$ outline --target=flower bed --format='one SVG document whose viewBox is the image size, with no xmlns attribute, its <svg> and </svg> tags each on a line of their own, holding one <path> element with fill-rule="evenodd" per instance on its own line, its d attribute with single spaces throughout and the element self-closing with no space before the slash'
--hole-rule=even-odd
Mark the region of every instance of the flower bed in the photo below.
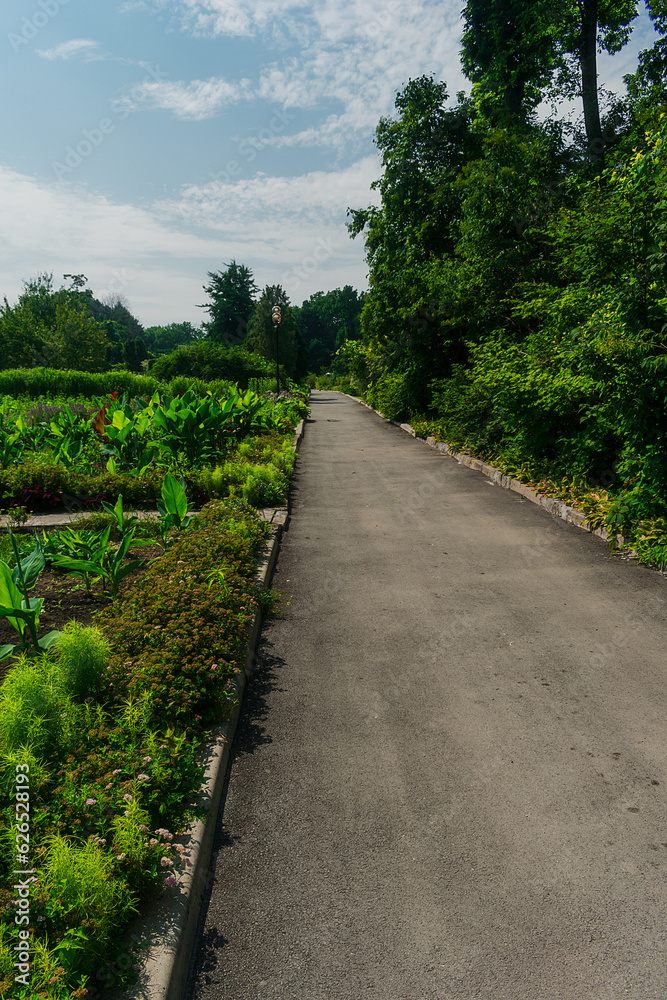
<svg viewBox="0 0 667 1000">
<path fill-rule="evenodd" d="M 187 470 L 192 482 L 208 482 L 211 493 L 225 496 L 208 503 L 188 528 L 171 534 L 168 549 L 86 627 L 72 622 L 49 651 L 18 657 L 0 689 L 0 804 L 4 833 L 0 841 L 0 906 L 4 918 L 0 931 L 0 994 L 18 1000 L 57 1000 L 98 995 L 93 984 L 107 970 L 110 983 L 118 969 L 132 966 L 120 949 L 121 931 L 152 887 L 175 882 L 170 872 L 189 861 L 174 845 L 174 834 L 192 818 L 191 802 L 202 780 L 196 754 L 206 726 L 221 718 L 230 702 L 231 681 L 245 654 L 248 626 L 259 603 L 254 577 L 257 552 L 268 528 L 248 500 L 259 503 L 282 498 L 291 470 L 291 445 L 276 428 L 235 441 L 232 455 L 219 465 Z"/>
<path fill-rule="evenodd" d="M 53 650 L 37 658 L 21 658 L 0 689 L 0 773 L 4 835 L 0 852 L 4 887 L 0 893 L 5 920 L 0 939 L 0 989 L 19 1000 L 42 996 L 51 1000 L 87 995 L 86 979 L 117 957 L 114 950 L 120 931 L 147 887 L 166 877 L 179 858 L 171 848 L 172 834 L 184 821 L 202 775 L 194 760 L 203 726 L 219 718 L 229 697 L 229 683 L 244 653 L 248 627 L 258 600 L 253 578 L 255 553 L 267 529 L 257 513 L 241 502 L 213 502 L 174 542 L 166 554 L 98 618 L 94 629 L 71 625 Z M 31 958 L 30 987 L 14 983 L 14 948 L 20 926 L 11 921 L 21 913 L 15 888 L 18 838 L 23 826 L 30 827 L 26 871 L 34 871 L 28 892 Z M 26 774 L 31 813 L 16 812 L 17 774 Z"/>
</svg>

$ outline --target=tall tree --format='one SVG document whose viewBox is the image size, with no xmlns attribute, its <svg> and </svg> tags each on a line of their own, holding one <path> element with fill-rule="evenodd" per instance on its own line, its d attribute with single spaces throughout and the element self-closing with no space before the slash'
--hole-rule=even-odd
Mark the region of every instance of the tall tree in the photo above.
<svg viewBox="0 0 667 1000">
<path fill-rule="evenodd" d="M 542 98 L 544 89 L 557 70 L 555 97 L 578 96 L 582 99 L 585 129 L 590 152 L 595 156 L 602 156 L 604 147 L 599 109 L 597 58 L 598 49 L 612 54 L 618 52 L 629 40 L 632 22 L 637 16 L 637 0 L 546 0 L 468 0 L 463 12 L 465 21 L 462 55 L 464 69 L 469 78 L 491 92 L 501 91 L 505 110 L 515 114 L 535 107 Z M 659 17 L 665 0 L 647 0 L 647 4 Z"/>
<path fill-rule="evenodd" d="M 208 332 L 208 337 L 215 342 L 231 346 L 242 343 L 246 335 L 249 321 L 254 309 L 254 297 L 258 290 L 253 278 L 252 271 L 247 267 L 232 260 L 224 271 L 208 272 L 209 284 L 203 287 L 212 301 L 200 307 L 208 311 L 210 319 L 204 324 Z"/>
<path fill-rule="evenodd" d="M 428 276 L 433 260 L 453 257 L 460 232 L 462 195 L 454 183 L 466 163 L 479 157 L 482 146 L 481 134 L 472 127 L 475 111 L 473 101 L 458 93 L 458 104 L 447 107 L 447 86 L 427 75 L 410 81 L 396 97 L 396 118 L 382 118 L 377 128 L 375 141 L 382 155 L 383 176 L 371 186 L 380 192 L 381 205 L 359 210 L 347 210 L 352 219 L 348 227 L 352 236 L 364 233 L 369 274 L 370 291 L 360 318 L 365 337 L 391 366 L 414 363 L 425 372 L 440 365 L 438 320 L 429 299 Z"/>
<path fill-rule="evenodd" d="M 529 3 L 524 0 L 468 0 L 463 11 L 465 26 L 463 34 L 462 63 L 467 77 L 488 91 L 501 93 L 505 110 L 515 115 L 538 104 L 542 96 L 542 89 L 550 80 L 555 67 L 555 56 L 553 44 L 553 0 L 539 0 Z"/>
<path fill-rule="evenodd" d="M 582 100 L 585 129 L 589 152 L 592 156 L 602 158 L 604 151 L 604 143 L 600 118 L 598 87 L 597 56 L 598 50 L 613 54 L 621 50 L 630 38 L 632 21 L 637 17 L 637 0 L 565 0 L 558 9 L 557 28 L 555 37 L 556 53 L 559 64 L 557 87 L 559 96 L 580 96 Z"/>
</svg>

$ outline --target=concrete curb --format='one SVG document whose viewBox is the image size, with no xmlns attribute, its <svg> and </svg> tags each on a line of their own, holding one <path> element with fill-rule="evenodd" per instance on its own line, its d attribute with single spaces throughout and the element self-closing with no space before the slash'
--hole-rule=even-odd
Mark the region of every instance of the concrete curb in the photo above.
<svg viewBox="0 0 667 1000">
<path fill-rule="evenodd" d="M 541 494 L 524 484 L 504 474 L 499 470 L 479 459 L 467 454 L 453 451 L 447 442 L 438 441 L 433 437 L 428 437 L 425 442 L 435 450 L 455 460 L 461 465 L 482 473 L 490 482 L 517 493 L 533 503 L 540 506 L 552 514 L 608 542 L 610 536 L 604 528 L 593 529 L 587 524 L 586 516 L 583 512 L 560 501 Z M 345 393 L 341 393 L 351 399 L 370 409 L 380 417 L 413 437 L 417 436 L 411 425 L 390 420 L 379 411 L 375 410 L 362 400 Z M 623 535 L 617 535 L 617 543 L 622 546 L 626 543 Z"/>
<path fill-rule="evenodd" d="M 106 1000 L 182 1000 L 186 988 L 192 952 L 196 937 L 202 901 L 206 887 L 219 808 L 232 746 L 247 681 L 253 672 L 257 645 L 263 618 L 258 609 L 249 630 L 245 663 L 235 677 L 232 689 L 235 702 L 228 718 L 212 730 L 201 752 L 199 763 L 206 768 L 202 787 L 194 805 L 205 812 L 204 818 L 191 824 L 174 842 L 183 846 L 182 856 L 190 863 L 179 870 L 170 872 L 176 879 L 176 887 L 159 891 L 148 903 L 144 912 L 130 926 L 123 938 L 143 952 L 138 973 L 138 981 L 128 991 L 105 993 Z M 272 526 L 270 535 L 258 559 L 255 577 L 258 587 L 263 590 L 269 585 L 279 550 L 280 537 L 290 521 L 288 505 L 260 512 Z M 305 421 L 301 421 L 295 430 L 293 448 L 296 454 L 303 437 Z"/>
</svg>

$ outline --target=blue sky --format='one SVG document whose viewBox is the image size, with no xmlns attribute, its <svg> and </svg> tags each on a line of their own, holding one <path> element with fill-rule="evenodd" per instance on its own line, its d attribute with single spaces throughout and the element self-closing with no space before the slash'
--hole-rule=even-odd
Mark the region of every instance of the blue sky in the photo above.
<svg viewBox="0 0 667 1000">
<path fill-rule="evenodd" d="M 345 227 L 347 208 L 368 206 L 375 198 L 369 185 L 381 172 L 372 136 L 379 117 L 392 113 L 395 94 L 409 79 L 428 72 L 447 82 L 450 94 L 467 87 L 459 66 L 461 0 L 243 0 L 6 0 L 0 11 L 0 78 L 5 96 L 0 113 L 0 294 L 15 302 L 24 280 L 51 271 L 58 286 L 64 273 L 85 273 L 96 296 L 121 295 L 144 325 L 202 319 L 205 275 L 233 259 L 252 268 L 258 286 L 280 282 L 297 305 L 314 292 L 350 284 L 361 290 L 367 286 L 362 240 L 351 241 Z M 645 13 L 637 21 L 632 41 L 618 56 L 600 58 L 601 83 L 621 93 L 623 74 L 635 69 L 637 52 L 656 38 Z"/>
</svg>

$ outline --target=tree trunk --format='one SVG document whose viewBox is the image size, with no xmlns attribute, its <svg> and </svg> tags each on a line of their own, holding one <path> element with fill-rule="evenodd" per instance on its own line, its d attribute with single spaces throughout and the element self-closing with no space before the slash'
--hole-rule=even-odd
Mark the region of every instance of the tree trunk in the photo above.
<svg viewBox="0 0 667 1000">
<path fill-rule="evenodd" d="M 597 73 L 598 0 L 584 0 L 580 5 L 582 12 L 582 26 L 580 54 L 584 119 L 589 151 L 592 159 L 602 158 L 604 152 L 604 143 L 602 137 L 598 98 Z"/>
<path fill-rule="evenodd" d="M 504 91 L 504 108 L 513 114 L 519 114 L 520 113 L 525 93 L 525 81 L 521 80 L 518 84 L 507 86 Z"/>
</svg>

